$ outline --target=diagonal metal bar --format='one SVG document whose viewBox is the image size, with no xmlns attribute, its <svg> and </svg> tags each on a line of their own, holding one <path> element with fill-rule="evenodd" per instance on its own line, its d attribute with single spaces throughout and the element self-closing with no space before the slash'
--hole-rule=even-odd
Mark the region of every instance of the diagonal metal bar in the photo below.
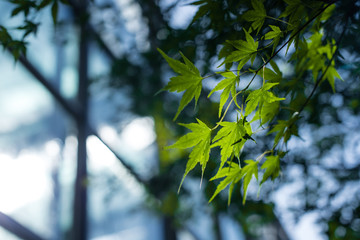
<svg viewBox="0 0 360 240">
<path fill-rule="evenodd" d="M 79 117 L 80 109 L 80 108 L 76 102 L 75 102 L 71 104 L 64 98 L 61 95 L 55 87 L 39 72 L 35 66 L 28 61 L 25 57 L 21 55 L 18 60 L 39 82 L 43 85 L 60 104 L 72 117 L 77 118 Z M 10 52 L 11 53 L 10 49 L 6 49 Z"/>
<path fill-rule="evenodd" d="M 42 240 L 45 239 L 41 237 L 36 234 L 9 216 L 1 212 L 0 213 L 0 225 L 8 231 L 20 238 L 26 240 Z"/>
<path fill-rule="evenodd" d="M 77 103 L 69 103 L 47 79 L 38 71 L 36 67 L 27 60 L 24 56 L 20 56 L 19 61 L 35 78 L 37 80 L 48 90 L 55 99 L 69 114 L 72 118 L 76 119 L 79 117 L 80 107 L 78 107 Z M 123 160 L 116 152 L 113 148 L 102 139 L 96 130 L 89 125 L 88 129 L 90 134 L 95 136 L 112 152 L 121 163 L 138 182 L 146 186 L 147 186 L 147 182 L 140 177 L 130 165 Z"/>
</svg>

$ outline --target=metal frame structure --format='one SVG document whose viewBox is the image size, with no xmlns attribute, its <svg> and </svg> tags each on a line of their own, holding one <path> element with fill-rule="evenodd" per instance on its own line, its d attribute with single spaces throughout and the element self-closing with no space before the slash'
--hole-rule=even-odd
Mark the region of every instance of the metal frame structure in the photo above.
<svg viewBox="0 0 360 240">
<path fill-rule="evenodd" d="M 87 192 L 85 183 L 87 178 L 87 165 L 86 140 L 89 135 L 96 136 L 115 156 L 130 174 L 141 184 L 146 185 L 146 182 L 124 161 L 120 157 L 99 135 L 89 124 L 88 119 L 88 40 L 89 36 L 94 36 L 97 41 L 111 59 L 115 61 L 115 57 L 102 41 L 100 37 L 90 25 L 87 21 L 86 1 L 81 1 L 79 5 L 75 1 L 70 1 L 75 13 L 79 19 L 80 37 L 78 59 L 79 88 L 77 96 L 77 102 L 70 104 L 49 81 L 40 72 L 26 57 L 20 55 L 19 61 L 33 76 L 54 98 L 61 106 L 76 122 L 78 133 L 77 140 L 78 138 L 77 167 L 75 185 L 75 195 L 73 207 L 73 227 L 71 231 L 71 240 L 87 240 Z M 26 240 L 40 240 L 44 239 L 4 213 L 0 212 L 0 225 L 10 232 L 19 237 Z"/>
</svg>

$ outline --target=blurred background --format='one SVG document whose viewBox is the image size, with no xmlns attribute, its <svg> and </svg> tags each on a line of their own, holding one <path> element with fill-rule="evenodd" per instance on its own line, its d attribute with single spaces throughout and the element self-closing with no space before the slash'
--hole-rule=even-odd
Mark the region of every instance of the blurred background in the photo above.
<svg viewBox="0 0 360 240">
<path fill-rule="evenodd" d="M 218 182 L 208 182 L 217 170 L 216 152 L 212 157 L 200 188 L 200 169 L 196 168 L 186 179 L 179 195 L 177 190 L 185 168 L 188 152 L 178 150 L 164 151 L 164 147 L 173 142 L 186 131 L 172 121 L 181 95 L 165 93 L 156 94 L 174 74 L 155 48 L 160 48 L 175 59 L 181 50 L 203 73 L 214 72 L 220 45 L 225 39 L 237 39 L 240 27 L 231 16 L 233 1 L 214 1 L 215 6 L 210 14 L 191 24 L 199 5 L 187 5 L 193 1 L 161 0 L 94 0 L 85 5 L 80 1 L 72 1 L 68 4 L 57 4 L 57 23 L 54 27 L 51 5 L 30 17 L 32 22 L 40 23 L 36 33 L 28 35 L 26 58 L 21 57 L 15 62 L 13 54 L 5 49 L 0 55 L 0 239 L 88 239 L 101 240 L 124 239 L 142 240 L 149 239 L 179 240 L 266 239 L 360 239 L 360 153 L 359 78 L 359 39 L 345 40 L 339 72 L 346 81 L 337 85 L 337 94 L 332 94 L 329 86 L 323 86 L 314 97 L 299 125 L 301 139 L 292 139 L 289 144 L 290 153 L 283 161 L 282 175 L 278 181 L 265 183 L 259 194 L 257 184 L 250 185 L 247 204 L 242 206 L 240 186 L 235 190 L 231 205 L 227 206 L 227 191 L 208 204 Z M 190 123 L 197 116 L 210 124 L 217 123 L 218 95 L 207 101 L 205 93 L 199 100 L 202 109 L 187 106 L 177 122 Z M 12 36 L 22 38 L 22 32 L 15 28 L 24 23 L 24 14 L 11 15 L 15 6 L 7 1 L 0 1 L 0 24 L 7 27 Z M 265 136 L 243 152 L 245 156 L 254 156 L 271 142 Z M 286 78 L 291 78 L 295 71 L 282 54 L 277 60 Z M 359 15 L 354 15 L 347 37 L 359 32 Z M 204 87 L 207 92 L 216 84 L 215 76 Z M 336 34 L 335 30 L 329 27 L 328 32 Z M 347 10 L 340 7 L 337 14 Z"/>
</svg>

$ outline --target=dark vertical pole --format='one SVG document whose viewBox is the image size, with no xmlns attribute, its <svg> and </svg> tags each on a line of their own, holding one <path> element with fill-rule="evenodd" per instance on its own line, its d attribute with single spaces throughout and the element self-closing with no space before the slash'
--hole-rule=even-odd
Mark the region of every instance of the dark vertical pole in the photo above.
<svg viewBox="0 0 360 240">
<path fill-rule="evenodd" d="M 177 240 L 177 238 L 176 231 L 174 226 L 173 217 L 165 216 L 164 218 L 163 216 L 163 221 L 164 233 L 163 231 L 164 236 L 164 240 Z"/>
<path fill-rule="evenodd" d="M 79 18 L 80 26 L 79 64 L 79 81 L 78 100 L 80 104 L 80 114 L 76 120 L 78 131 L 78 150 L 77 169 L 75 187 L 74 209 L 72 239 L 75 240 L 86 240 L 87 236 L 87 170 L 86 161 L 87 157 L 86 148 L 86 142 L 88 130 L 87 118 L 88 112 L 88 78 L 87 80 L 88 62 L 87 24 L 86 9 L 86 0 L 81 1 L 80 11 L 77 13 Z"/>
<path fill-rule="evenodd" d="M 220 240 L 224 239 L 222 237 L 221 227 L 220 218 L 220 214 L 219 216 L 218 212 L 215 212 L 213 217 L 214 223 L 214 228 L 216 240 Z"/>
</svg>

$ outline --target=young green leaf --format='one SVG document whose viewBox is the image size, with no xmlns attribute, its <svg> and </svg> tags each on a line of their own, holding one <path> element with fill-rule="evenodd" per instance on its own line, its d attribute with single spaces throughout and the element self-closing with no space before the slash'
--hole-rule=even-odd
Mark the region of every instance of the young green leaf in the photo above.
<svg viewBox="0 0 360 240">
<path fill-rule="evenodd" d="M 271 45 L 272 43 L 273 45 L 273 53 L 275 49 L 279 42 L 281 37 L 283 37 L 284 34 L 283 33 L 279 27 L 271 25 L 268 26 L 273 30 L 265 34 L 265 40 L 269 40 L 272 39 Z"/>
<path fill-rule="evenodd" d="M 267 81 L 272 83 L 277 82 L 279 83 L 282 79 L 282 73 L 279 71 L 274 71 L 268 68 L 265 68 L 265 73 L 263 70 L 264 68 L 262 68 L 258 73 L 257 75 L 261 77 L 263 77 L 264 76 Z"/>
<path fill-rule="evenodd" d="M 273 180 L 279 176 L 280 168 L 280 163 L 279 156 L 268 156 L 267 158 L 266 156 L 266 161 L 262 164 L 261 169 L 266 169 L 260 184 L 264 183 L 271 175 L 271 179 Z"/>
<path fill-rule="evenodd" d="M 278 101 L 285 100 L 285 98 L 281 98 L 277 97 L 271 92 L 267 91 L 269 90 L 274 86 L 280 84 L 278 83 L 271 83 L 267 82 L 261 89 L 258 89 L 251 92 L 248 96 L 246 100 L 245 116 L 247 116 L 253 112 L 256 108 L 258 105 L 262 108 L 265 102 L 269 103 L 273 103 Z"/>
<path fill-rule="evenodd" d="M 257 180 L 258 178 L 258 162 L 253 160 L 246 160 L 244 161 L 248 164 L 242 168 L 241 174 L 241 178 L 244 178 L 243 183 L 243 190 L 244 194 L 243 199 L 243 204 L 245 204 L 247 193 L 247 189 L 249 184 L 251 180 L 253 175 L 254 175 Z"/>
<path fill-rule="evenodd" d="M 197 119 L 197 123 L 183 124 L 179 124 L 193 131 L 181 137 L 177 142 L 170 146 L 166 147 L 166 149 L 176 148 L 180 149 L 184 149 L 193 147 L 193 148 L 189 156 L 189 159 L 186 166 L 186 169 L 179 187 L 179 191 L 185 178 L 188 173 L 199 163 L 202 167 L 202 172 L 203 174 L 207 163 L 209 159 L 210 152 L 211 130 L 206 124 L 201 121 L 202 120 Z"/>
<path fill-rule="evenodd" d="M 335 92 L 335 78 L 337 78 L 341 80 L 342 80 L 341 76 L 339 75 L 334 66 L 330 65 L 332 66 L 329 66 L 326 72 L 325 72 L 324 79 L 326 79 L 329 83 L 332 88 L 333 92 Z M 325 69 L 324 67 L 323 71 L 325 71 Z"/>
<path fill-rule="evenodd" d="M 252 0 L 251 3 L 254 9 L 255 10 L 250 10 L 244 13 L 242 17 L 243 17 L 243 19 L 249 22 L 252 22 L 252 26 L 251 24 L 252 29 L 256 31 L 257 29 L 257 34 L 258 34 L 262 27 L 264 23 L 266 16 L 267 16 L 265 8 L 263 4 L 260 0 Z"/>
<path fill-rule="evenodd" d="M 287 127 L 287 121 L 282 120 L 278 120 L 278 123 L 267 133 L 270 134 L 276 132 L 278 132 L 277 133 L 274 140 L 274 146 L 276 146 L 284 134 Z"/>
<path fill-rule="evenodd" d="M 229 93 L 231 93 L 231 96 L 234 98 L 236 94 L 236 86 L 239 82 L 240 79 L 238 75 L 237 77 L 233 72 L 221 72 L 220 74 L 225 78 L 217 84 L 215 88 L 209 93 L 208 97 L 209 97 L 216 91 L 218 91 L 224 89 L 220 97 L 219 112 L 219 118 L 221 115 L 223 107 L 225 104 L 229 97 Z M 237 105 L 236 101 L 236 97 L 235 102 Z"/>
<path fill-rule="evenodd" d="M 211 177 L 210 181 L 216 180 L 214 179 L 224 178 L 219 184 L 216 189 L 209 201 L 210 202 L 222 191 L 223 191 L 230 183 L 228 204 L 230 203 L 231 197 L 232 192 L 235 184 L 240 181 L 241 177 L 240 176 L 242 170 L 240 166 L 236 163 L 230 162 L 228 167 L 222 168 L 220 168 L 217 174 L 212 178 Z"/>
<path fill-rule="evenodd" d="M 263 125 L 272 120 L 273 120 L 278 113 L 279 112 L 280 104 L 277 100 L 276 102 L 268 103 L 270 102 L 263 102 L 260 109 L 257 111 L 256 112 L 254 118 L 250 121 L 254 122 L 252 121 L 260 120 L 260 125 Z"/>
<path fill-rule="evenodd" d="M 294 116 L 288 120 L 286 121 L 282 120 L 278 120 L 278 123 L 267 133 L 270 134 L 276 132 L 278 132 L 275 137 L 274 142 L 274 146 L 276 146 L 282 137 L 284 139 L 284 143 L 288 143 L 287 142 L 290 138 L 292 135 L 299 136 L 298 133 L 297 127 L 294 123 L 299 119 L 299 116 L 296 114 L 294 114 Z"/>
<path fill-rule="evenodd" d="M 245 30 L 244 29 L 246 41 L 242 40 L 230 41 L 226 41 L 230 44 L 237 49 L 227 56 L 226 57 L 224 61 L 220 66 L 225 63 L 226 64 L 228 63 L 239 62 L 238 69 L 239 72 L 245 64 L 250 60 L 251 60 L 252 64 L 256 56 L 258 45 L 259 43 L 253 39 L 251 35 Z"/>
<path fill-rule="evenodd" d="M 290 17 L 289 18 L 288 30 L 292 30 L 298 27 L 301 23 L 301 21 L 306 14 L 306 10 L 305 6 L 302 2 L 301 0 L 283 0 L 288 4 L 284 12 L 283 11 L 279 17 L 280 18 Z"/>
<path fill-rule="evenodd" d="M 221 159 L 220 170 L 227 160 L 233 155 L 238 158 L 243 147 L 245 143 L 249 138 L 246 138 L 246 136 L 251 136 L 252 132 L 250 124 L 247 122 L 243 123 L 241 119 L 237 122 L 222 122 L 218 124 L 222 127 L 217 133 L 213 140 L 211 147 L 219 146 L 221 149 Z"/>
<path fill-rule="evenodd" d="M 188 105 L 193 98 L 195 98 L 195 107 L 198 100 L 201 92 L 202 86 L 202 82 L 203 78 L 202 78 L 198 69 L 192 64 L 190 60 L 185 57 L 182 53 L 180 53 L 185 63 L 185 64 L 177 60 L 173 59 L 169 57 L 160 49 L 158 50 L 168 63 L 171 68 L 180 75 L 170 78 L 170 82 L 162 89 L 164 90 L 180 92 L 185 91 L 180 102 L 180 104 L 176 114 L 173 120 L 176 120 L 181 111 Z"/>
</svg>

